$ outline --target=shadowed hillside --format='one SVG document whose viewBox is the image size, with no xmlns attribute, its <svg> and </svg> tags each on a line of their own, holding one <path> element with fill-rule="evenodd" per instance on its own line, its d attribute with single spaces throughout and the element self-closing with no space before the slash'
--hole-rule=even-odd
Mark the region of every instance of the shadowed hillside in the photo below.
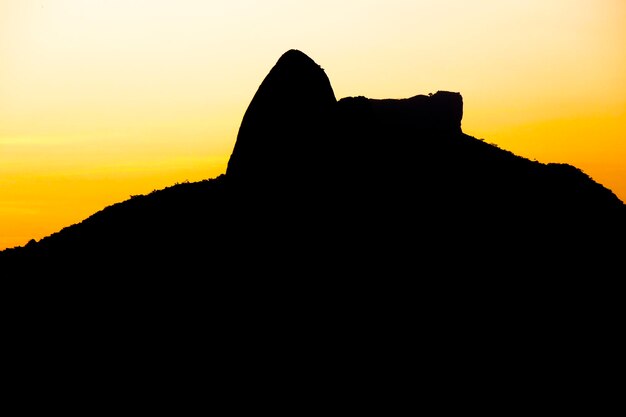
<svg viewBox="0 0 626 417">
<path fill-rule="evenodd" d="M 21 274 L 57 270 L 66 273 L 161 273 L 222 275 L 254 271 L 290 275 L 339 273 L 357 275 L 365 271 L 388 274 L 417 272 L 429 267 L 446 267 L 440 260 L 462 259 L 469 268 L 478 268 L 484 273 L 514 268 L 521 271 L 567 269 L 578 256 L 602 255 L 603 262 L 610 265 L 617 247 L 613 244 L 624 230 L 625 206 L 614 193 L 571 165 L 533 162 L 462 132 L 463 101 L 460 93 L 443 91 L 396 100 L 348 96 L 337 101 L 329 80 L 322 68 L 302 52 L 293 49 L 282 55 L 260 85 L 244 115 L 225 174 L 199 182 L 179 184 L 109 206 L 82 221 L 38 241 L 0 252 L 0 263 Z M 487 256 L 496 261 L 482 263 Z"/>
<path fill-rule="evenodd" d="M 61 376 L 76 380 L 69 397 L 93 398 L 95 384 L 132 395 L 142 391 L 198 393 L 198 375 L 205 376 L 239 406 L 242 381 L 264 394 L 268 375 L 291 378 L 294 372 L 325 379 L 344 372 L 355 375 L 335 386 L 344 395 L 346 380 L 360 388 L 372 382 L 363 372 L 383 382 L 397 396 L 395 380 L 414 369 L 434 384 L 439 407 L 452 401 L 445 380 L 471 377 L 470 383 L 459 384 L 468 398 L 477 376 L 495 381 L 484 402 L 511 395 L 511 380 L 553 397 L 556 386 L 578 389 L 597 379 L 588 369 L 609 369 L 617 316 L 621 318 L 620 264 L 624 255 L 625 206 L 612 192 L 571 165 L 532 162 L 462 132 L 463 101 L 460 93 L 443 91 L 400 99 L 343 98 L 338 101 L 323 70 L 305 54 L 292 49 L 282 56 L 263 81 L 245 113 L 226 172 L 215 178 L 175 185 L 114 204 L 39 241 L 0 252 L 0 266 L 8 308 L 7 356 L 18 381 L 31 380 L 47 388 Z"/>
</svg>

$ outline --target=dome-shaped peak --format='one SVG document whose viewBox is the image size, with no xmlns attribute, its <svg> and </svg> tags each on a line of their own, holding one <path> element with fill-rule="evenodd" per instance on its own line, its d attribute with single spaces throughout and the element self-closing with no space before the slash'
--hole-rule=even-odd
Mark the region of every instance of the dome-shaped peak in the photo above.
<svg viewBox="0 0 626 417">
<path fill-rule="evenodd" d="M 313 175 L 319 162 L 323 157 L 322 153 L 327 149 L 325 141 L 328 135 L 330 118 L 337 102 L 330 82 L 324 70 L 307 55 L 296 49 L 291 49 L 284 53 L 269 72 L 260 85 L 245 113 L 238 133 L 236 143 L 228 163 L 227 172 L 228 177 L 241 181 L 261 181 L 278 176 L 301 179 L 307 175 Z"/>
<path fill-rule="evenodd" d="M 320 66 L 313 61 L 310 57 L 301 51 L 296 49 L 290 49 L 281 56 L 275 65 L 312 65 L 318 67 Z"/>
<path fill-rule="evenodd" d="M 257 94 L 266 98 L 269 94 L 272 99 L 282 100 L 288 102 L 293 100 L 293 95 L 298 95 L 300 100 L 310 100 L 324 102 L 337 102 L 328 78 L 323 68 L 307 55 L 299 50 L 295 49 L 290 49 L 280 57 L 263 82 Z"/>
</svg>

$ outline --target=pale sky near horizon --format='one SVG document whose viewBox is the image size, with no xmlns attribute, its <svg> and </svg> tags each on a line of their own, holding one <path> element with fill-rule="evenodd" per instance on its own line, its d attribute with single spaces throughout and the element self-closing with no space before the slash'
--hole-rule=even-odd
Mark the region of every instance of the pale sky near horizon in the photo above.
<svg viewBox="0 0 626 417">
<path fill-rule="evenodd" d="M 359 95 L 375 98 L 399 98 L 445 90 L 461 92 L 464 100 L 463 132 L 539 162 L 561 162 L 575 165 L 626 202 L 626 0 L 320 0 L 307 2 L 280 0 L 0 0 L 0 249 L 37 240 L 85 218 L 108 205 L 180 182 L 213 178 L 224 172 L 244 112 L 262 80 L 285 50 L 301 49 L 325 69 L 337 98 Z"/>
</svg>

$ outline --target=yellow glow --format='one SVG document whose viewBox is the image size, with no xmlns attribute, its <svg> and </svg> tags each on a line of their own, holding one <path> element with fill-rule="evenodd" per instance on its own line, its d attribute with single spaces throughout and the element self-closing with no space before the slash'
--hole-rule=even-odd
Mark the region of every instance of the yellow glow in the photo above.
<svg viewBox="0 0 626 417">
<path fill-rule="evenodd" d="M 622 0 L 354 0 L 302 2 L 287 0 L 0 0 L 0 250 L 41 238 L 81 220 L 110 204 L 181 182 L 212 178 L 224 172 L 244 113 L 259 84 L 283 52 L 294 47 L 303 51 L 325 68 L 338 98 L 357 94 L 375 98 L 398 98 L 444 90 L 461 92 L 465 105 L 463 131 L 523 156 L 543 162 L 565 162 L 578 167 L 626 201 L 626 3 Z"/>
</svg>

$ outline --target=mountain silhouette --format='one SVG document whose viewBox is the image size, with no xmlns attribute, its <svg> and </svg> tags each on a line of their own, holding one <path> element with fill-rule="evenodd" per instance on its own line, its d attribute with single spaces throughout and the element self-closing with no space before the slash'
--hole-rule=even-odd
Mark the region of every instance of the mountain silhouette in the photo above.
<svg viewBox="0 0 626 417">
<path fill-rule="evenodd" d="M 0 263 L 26 275 L 30 272 L 59 270 L 68 275 L 94 269 L 104 274 L 116 271 L 194 273 L 205 269 L 208 274 L 241 273 L 252 267 L 275 274 L 323 274 L 330 269 L 344 273 L 381 272 L 388 274 L 439 264 L 441 259 L 466 259 L 468 267 L 487 256 L 497 259 L 498 268 L 491 264 L 483 267 L 483 273 L 514 263 L 521 270 L 569 268 L 578 255 L 608 263 L 620 248 L 613 244 L 624 230 L 625 204 L 611 191 L 572 165 L 532 161 L 466 134 L 462 131 L 463 99 L 459 92 L 441 91 L 398 99 L 376 99 L 360 96 L 337 99 L 324 69 L 300 50 L 288 50 L 278 60 L 257 89 L 244 115 L 225 174 L 198 182 L 177 184 L 106 207 L 84 220 L 37 241 L 0 252 Z"/>
<path fill-rule="evenodd" d="M 313 176 L 316 171 L 323 171 L 322 166 L 314 167 L 315 160 L 319 164 L 323 163 L 325 153 L 328 154 L 332 147 L 332 115 L 337 101 L 328 78 L 320 66 L 300 51 L 290 50 L 282 56 L 263 81 L 243 117 L 233 151 L 228 163 L 226 174 L 233 182 L 247 183 L 253 187 L 255 180 L 279 186 L 293 179 L 297 181 Z"/>
<path fill-rule="evenodd" d="M 412 370 L 439 384 L 462 373 L 464 396 L 478 375 L 495 380 L 495 396 L 511 388 L 510 378 L 553 395 L 555 386 L 580 388 L 581 379 L 599 380 L 584 369 L 589 357 L 594 363 L 586 369 L 608 368 L 621 305 L 620 276 L 624 253 L 625 205 L 609 190 L 572 165 L 534 162 L 462 132 L 463 100 L 459 92 L 441 91 L 398 99 L 374 99 L 361 96 L 336 99 L 324 70 L 304 53 L 292 49 L 281 56 L 261 84 L 245 112 L 225 174 L 201 181 L 180 183 L 114 204 L 41 240 L 0 252 L 0 270 L 8 315 L 5 356 L 20 369 L 14 375 L 32 380 L 44 372 L 50 378 L 76 375 L 74 393 L 93 395 L 94 384 L 114 382 L 117 390 L 137 394 L 139 387 L 151 392 L 198 392 L 200 374 L 240 400 L 239 380 L 263 392 L 269 375 L 292 378 L 295 372 L 345 391 L 345 381 L 360 388 L 374 377 L 394 389 Z M 441 405 L 451 398 L 447 387 L 435 393 Z M 332 386 L 335 374 L 353 375 Z"/>
</svg>

